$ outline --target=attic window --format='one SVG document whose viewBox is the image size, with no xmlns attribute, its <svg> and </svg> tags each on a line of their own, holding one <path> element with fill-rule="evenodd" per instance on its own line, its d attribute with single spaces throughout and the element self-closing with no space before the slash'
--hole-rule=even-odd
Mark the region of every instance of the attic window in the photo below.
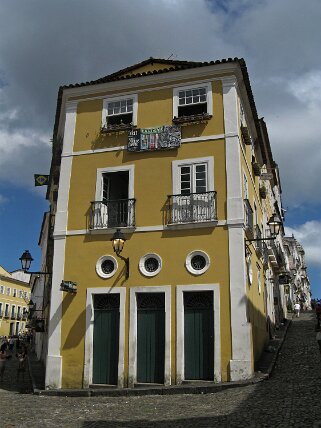
<svg viewBox="0 0 321 428">
<path fill-rule="evenodd" d="M 112 131 L 117 130 L 128 129 L 136 125 L 137 121 L 137 96 L 131 96 L 116 98 L 105 99 L 103 107 L 103 115 L 102 120 L 103 124 L 102 128 L 106 131 Z"/>
<path fill-rule="evenodd" d="M 189 121 L 193 121 L 205 119 L 209 119 L 212 115 L 212 92 L 210 83 L 204 83 L 206 84 L 195 85 L 187 87 L 176 88 L 174 89 L 173 106 L 173 114 L 174 118 L 173 121 L 183 122 L 184 120 Z"/>
</svg>

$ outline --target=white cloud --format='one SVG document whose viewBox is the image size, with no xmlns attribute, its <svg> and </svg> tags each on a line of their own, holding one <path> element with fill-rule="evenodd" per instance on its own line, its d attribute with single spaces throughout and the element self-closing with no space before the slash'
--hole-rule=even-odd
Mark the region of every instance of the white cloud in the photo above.
<svg viewBox="0 0 321 428">
<path fill-rule="evenodd" d="M 286 227 L 285 230 L 286 236 L 290 236 L 293 234 L 294 236 L 303 247 L 305 252 L 305 256 L 307 264 L 310 264 L 319 268 L 321 268 L 321 221 L 308 221 L 303 224 L 296 227 Z"/>
<path fill-rule="evenodd" d="M 139 0 L 139 8 L 133 0 L 95 0 L 94 4 L 85 0 L 58 0 L 54 2 L 41 0 L 1 2 L 0 32 L 0 181 L 26 185 L 33 172 L 49 170 L 50 149 L 47 143 L 52 133 L 58 87 L 63 84 L 93 80 L 152 56 L 157 57 L 196 60 L 208 60 L 243 56 L 247 63 L 259 116 L 265 116 L 275 160 L 280 166 L 284 200 L 288 203 L 321 202 L 319 188 L 321 169 L 321 120 L 321 56 L 317 55 L 321 36 L 321 10 L 319 0 L 310 0 L 304 3 L 300 0 L 145 0 Z M 12 172 L 18 170 L 22 178 Z"/>
<path fill-rule="evenodd" d="M 49 170 L 50 141 L 48 136 L 35 131 L 22 131 L 10 133 L 0 130 L 0 182 L 10 184 L 19 185 L 23 187 L 28 187 L 33 186 L 33 174 L 38 173 L 47 173 Z"/>
</svg>

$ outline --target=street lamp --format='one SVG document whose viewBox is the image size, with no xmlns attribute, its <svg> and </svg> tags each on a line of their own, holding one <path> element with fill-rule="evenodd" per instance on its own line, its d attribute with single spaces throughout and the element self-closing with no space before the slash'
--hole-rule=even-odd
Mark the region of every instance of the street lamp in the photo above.
<svg viewBox="0 0 321 428">
<path fill-rule="evenodd" d="M 31 266 L 31 262 L 34 260 L 31 255 L 29 251 L 30 250 L 25 250 L 21 257 L 19 259 L 21 262 L 22 270 L 26 273 L 38 275 L 51 275 L 51 273 L 49 272 L 29 272 L 30 266 Z"/>
<path fill-rule="evenodd" d="M 27 250 L 25 250 L 25 251 L 19 259 L 21 261 L 21 265 L 24 272 L 28 271 L 31 265 L 31 262 L 34 260 L 31 255 L 29 251 Z"/>
<path fill-rule="evenodd" d="M 113 249 L 116 255 L 125 262 L 126 271 L 125 272 L 125 278 L 128 279 L 129 277 L 129 258 L 126 258 L 120 255 L 123 249 L 126 239 L 120 229 L 117 229 L 113 236 L 111 240 L 112 242 Z"/>
<path fill-rule="evenodd" d="M 245 241 L 247 242 L 256 242 L 261 241 L 274 240 L 278 234 L 280 230 L 282 223 L 282 222 L 278 214 L 274 213 L 270 218 L 267 224 L 269 227 L 271 236 L 267 238 L 259 238 L 249 239 Z"/>
</svg>

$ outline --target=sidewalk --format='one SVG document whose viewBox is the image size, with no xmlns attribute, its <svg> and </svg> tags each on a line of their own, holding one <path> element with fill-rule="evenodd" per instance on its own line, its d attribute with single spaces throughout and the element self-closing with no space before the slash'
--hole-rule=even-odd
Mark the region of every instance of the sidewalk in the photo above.
<svg viewBox="0 0 321 428">
<path fill-rule="evenodd" d="M 218 383 L 208 382 L 187 382 L 180 385 L 125 388 L 105 387 L 85 389 L 59 389 L 45 390 L 45 369 L 43 363 L 37 360 L 35 353 L 30 353 L 29 358 L 29 371 L 32 384 L 33 393 L 38 395 L 55 396 L 83 397 L 98 396 L 108 396 L 112 397 L 119 396 L 165 395 L 188 394 L 201 394 L 214 393 L 229 388 L 234 388 L 254 384 L 269 378 L 271 375 L 277 359 L 280 350 L 283 344 L 287 331 L 291 324 L 292 320 L 290 319 L 275 332 L 274 338 L 270 340 L 255 368 L 255 374 L 253 378 L 243 381 Z"/>
</svg>

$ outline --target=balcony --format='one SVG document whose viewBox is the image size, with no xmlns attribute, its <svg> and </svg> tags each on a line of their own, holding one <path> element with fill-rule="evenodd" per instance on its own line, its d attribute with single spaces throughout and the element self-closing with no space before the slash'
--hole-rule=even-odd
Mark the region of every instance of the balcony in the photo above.
<svg viewBox="0 0 321 428">
<path fill-rule="evenodd" d="M 277 271 L 280 270 L 286 265 L 284 256 L 280 246 L 275 244 L 274 241 L 268 241 L 268 248 L 269 258 L 273 268 Z"/>
<path fill-rule="evenodd" d="M 245 232 L 249 240 L 254 238 L 253 223 L 253 211 L 251 207 L 250 203 L 248 199 L 244 199 L 244 218 Z"/>
<path fill-rule="evenodd" d="M 263 264 L 266 268 L 268 265 L 269 258 L 268 253 L 268 249 L 267 245 L 263 240 L 262 242 L 262 246 L 263 252 L 262 254 Z"/>
<path fill-rule="evenodd" d="M 191 193 L 187 195 L 169 195 L 167 200 L 166 221 L 166 225 L 173 225 L 191 223 L 199 223 L 215 221 L 217 220 L 216 197 L 216 191 L 209 191 L 211 192 L 197 193 Z"/>
<path fill-rule="evenodd" d="M 111 228 L 128 227 L 135 227 L 135 199 L 122 199 L 120 200 L 116 200 L 96 201 L 91 203 L 90 220 L 89 228 L 92 230 L 107 229 Z"/>
<path fill-rule="evenodd" d="M 260 229 L 258 225 L 256 225 L 255 228 L 255 239 L 259 240 L 257 241 L 255 241 L 255 248 L 260 258 L 263 254 L 263 242 L 265 242 L 261 240 L 262 238 L 262 234 Z"/>
</svg>

